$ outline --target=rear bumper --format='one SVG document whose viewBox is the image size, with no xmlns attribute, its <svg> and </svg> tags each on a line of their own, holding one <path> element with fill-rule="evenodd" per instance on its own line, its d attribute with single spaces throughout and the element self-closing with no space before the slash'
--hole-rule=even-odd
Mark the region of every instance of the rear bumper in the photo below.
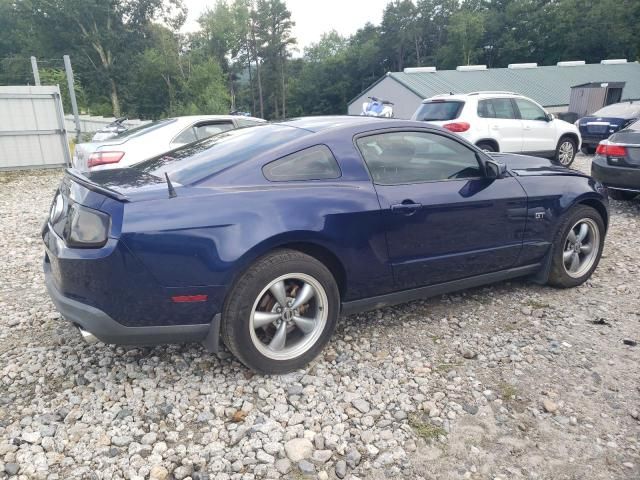
<svg viewBox="0 0 640 480">
<path fill-rule="evenodd" d="M 614 166 L 609 165 L 604 157 L 596 156 L 592 162 L 591 173 L 592 177 L 602 183 L 608 188 L 640 192 L 640 168 L 630 168 Z"/>
<path fill-rule="evenodd" d="M 56 287 L 52 277 L 51 268 L 49 262 L 44 262 L 44 271 L 47 290 L 55 306 L 65 319 L 89 333 L 104 343 L 130 345 L 153 345 L 175 343 L 204 342 L 217 346 L 220 315 L 215 315 L 211 323 L 191 325 L 174 325 L 131 327 L 120 324 L 101 310 L 63 295 Z"/>
</svg>

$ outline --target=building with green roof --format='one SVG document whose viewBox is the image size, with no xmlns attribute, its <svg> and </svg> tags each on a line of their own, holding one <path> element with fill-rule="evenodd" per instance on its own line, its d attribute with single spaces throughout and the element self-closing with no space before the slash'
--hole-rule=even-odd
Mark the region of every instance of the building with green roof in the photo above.
<svg viewBox="0 0 640 480">
<path fill-rule="evenodd" d="M 373 96 L 394 102 L 394 113 L 397 118 L 410 118 L 422 100 L 440 94 L 453 93 L 457 94 L 481 91 L 507 91 L 521 94 L 533 99 L 553 113 L 566 112 L 569 104 L 571 87 L 594 82 L 625 82 L 621 100 L 640 100 L 640 63 L 623 60 L 605 60 L 598 64 L 586 64 L 582 61 L 568 62 L 560 62 L 554 66 L 538 66 L 534 63 L 526 64 L 512 64 L 507 68 L 487 68 L 483 65 L 465 66 L 452 70 L 439 71 L 433 67 L 408 68 L 401 72 L 389 72 L 348 103 L 348 114 L 359 115 L 362 110 L 362 104 L 367 101 L 367 97 Z"/>
</svg>

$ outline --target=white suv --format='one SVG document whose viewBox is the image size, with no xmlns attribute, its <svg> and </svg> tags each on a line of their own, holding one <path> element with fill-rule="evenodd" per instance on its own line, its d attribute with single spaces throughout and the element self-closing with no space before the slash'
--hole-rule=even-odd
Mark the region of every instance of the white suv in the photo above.
<svg viewBox="0 0 640 480">
<path fill-rule="evenodd" d="M 412 117 L 413 120 L 424 121 L 438 125 L 458 134 L 487 152 L 507 152 L 527 154 L 552 158 L 564 166 L 570 166 L 581 145 L 581 138 L 578 128 L 574 125 L 556 118 L 533 100 L 512 92 L 490 92 L 486 91 L 461 94 L 438 95 L 424 100 Z"/>
</svg>

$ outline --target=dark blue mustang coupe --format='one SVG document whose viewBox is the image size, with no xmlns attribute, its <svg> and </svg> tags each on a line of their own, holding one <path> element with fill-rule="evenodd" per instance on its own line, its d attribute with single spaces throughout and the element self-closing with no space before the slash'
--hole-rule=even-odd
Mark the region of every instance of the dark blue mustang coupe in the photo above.
<svg viewBox="0 0 640 480">
<path fill-rule="evenodd" d="M 43 234 L 46 251 L 44 267 L 48 290 L 59 311 L 88 339 L 121 344 L 150 344 L 199 341 L 215 353 L 221 340 L 246 366 L 264 373 L 278 373 L 300 368 L 316 356 L 329 340 L 339 316 L 517 277 L 532 276 L 536 281 L 560 287 L 578 286 L 590 277 L 600 258 L 609 219 L 605 189 L 590 177 L 540 158 L 503 154 L 488 155 L 448 131 L 419 122 L 360 117 L 305 118 L 230 131 L 181 148 L 131 168 L 82 174 L 68 170 L 57 192 Z"/>
</svg>

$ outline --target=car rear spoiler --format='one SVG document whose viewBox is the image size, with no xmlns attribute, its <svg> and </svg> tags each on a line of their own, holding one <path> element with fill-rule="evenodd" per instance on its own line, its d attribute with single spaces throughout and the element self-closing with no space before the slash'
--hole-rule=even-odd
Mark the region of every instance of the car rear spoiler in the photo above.
<svg viewBox="0 0 640 480">
<path fill-rule="evenodd" d="M 106 196 L 122 202 L 130 202 L 127 196 L 115 190 L 100 185 L 93 182 L 78 170 L 73 168 L 65 168 L 65 174 L 73 178 L 75 182 L 91 190 Z"/>
</svg>

